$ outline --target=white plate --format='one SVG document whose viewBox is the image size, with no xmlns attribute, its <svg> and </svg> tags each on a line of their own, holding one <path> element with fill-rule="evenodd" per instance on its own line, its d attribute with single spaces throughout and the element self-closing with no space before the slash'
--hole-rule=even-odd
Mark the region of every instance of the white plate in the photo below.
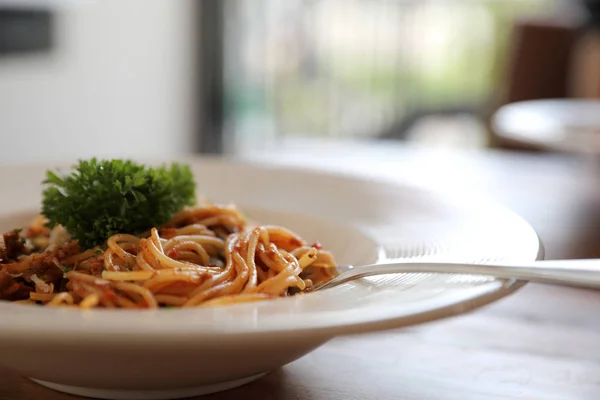
<svg viewBox="0 0 600 400">
<path fill-rule="evenodd" d="M 600 100 L 536 100 L 513 103 L 502 107 L 494 115 L 492 123 L 494 130 L 501 136 L 509 140 L 517 142 L 558 151 L 593 154 L 600 154 Z"/>
<path fill-rule="evenodd" d="M 145 311 L 94 310 L 86 311 L 51 309 L 0 303 L 0 363 L 54 389 L 76 394 L 105 398 L 134 398 L 161 399 L 183 397 L 219 391 L 245 383 L 300 357 L 338 335 L 401 327 L 465 312 L 512 293 L 523 284 L 481 277 L 426 274 L 410 274 L 372 278 L 308 295 L 266 302 L 215 308 Z M 282 224 L 298 232 L 308 240 L 318 240 L 334 252 L 340 263 L 360 264 L 386 260 L 410 258 L 473 262 L 510 261 L 530 261 L 540 256 L 541 250 L 536 233 L 523 219 L 501 207 L 462 197 L 460 201 L 439 197 L 418 189 L 323 173 L 204 159 L 194 161 L 192 166 L 201 192 L 214 201 L 239 203 L 256 221 Z M 0 202 L 0 228 L 5 231 L 25 222 L 38 207 L 41 180 L 46 166 L 0 169 L 0 187 L 4 188 Z"/>
</svg>

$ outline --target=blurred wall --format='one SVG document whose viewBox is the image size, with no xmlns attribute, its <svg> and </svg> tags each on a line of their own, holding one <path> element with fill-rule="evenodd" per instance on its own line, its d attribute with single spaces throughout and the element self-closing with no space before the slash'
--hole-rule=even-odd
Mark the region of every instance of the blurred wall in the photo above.
<svg viewBox="0 0 600 400">
<path fill-rule="evenodd" d="M 0 57 L 0 163 L 38 162 L 98 156 L 137 156 L 144 157 L 169 156 L 189 152 L 193 145 L 193 40 L 193 0 L 94 0 L 61 4 L 56 10 L 55 46 L 50 53 Z"/>
</svg>

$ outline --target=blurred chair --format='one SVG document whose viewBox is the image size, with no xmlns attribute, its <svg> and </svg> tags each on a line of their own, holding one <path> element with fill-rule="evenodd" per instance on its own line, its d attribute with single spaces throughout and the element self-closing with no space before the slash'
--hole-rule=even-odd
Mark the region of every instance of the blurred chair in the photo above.
<svg viewBox="0 0 600 400">
<path fill-rule="evenodd" d="M 578 40 L 573 52 L 570 85 L 570 91 L 572 96 L 579 98 L 591 98 L 595 99 L 600 98 L 600 0 L 581 0 L 587 11 L 588 15 L 588 19 L 582 30 L 581 36 Z"/>
<path fill-rule="evenodd" d="M 508 73 L 504 103 L 539 99 L 556 98 L 564 98 L 568 96 L 568 79 L 570 66 L 571 52 L 577 37 L 578 27 L 552 21 L 520 21 L 515 25 L 512 44 L 508 59 Z"/>
</svg>

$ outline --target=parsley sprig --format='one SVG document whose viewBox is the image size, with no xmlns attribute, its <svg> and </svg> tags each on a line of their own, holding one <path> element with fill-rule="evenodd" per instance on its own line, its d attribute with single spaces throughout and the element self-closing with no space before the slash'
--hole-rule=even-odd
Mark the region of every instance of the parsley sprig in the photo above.
<svg viewBox="0 0 600 400">
<path fill-rule="evenodd" d="M 116 233 L 139 233 L 168 221 L 172 215 L 184 207 L 195 203 L 195 183 L 189 167 L 175 163 L 156 168 L 152 168 L 126 160 L 100 160 L 94 159 L 79 162 L 68 176 L 60 176 L 52 171 L 47 171 L 45 183 L 47 187 L 43 190 L 42 213 L 48 218 L 50 227 L 61 224 L 84 249 L 104 244 L 107 238 Z"/>
</svg>

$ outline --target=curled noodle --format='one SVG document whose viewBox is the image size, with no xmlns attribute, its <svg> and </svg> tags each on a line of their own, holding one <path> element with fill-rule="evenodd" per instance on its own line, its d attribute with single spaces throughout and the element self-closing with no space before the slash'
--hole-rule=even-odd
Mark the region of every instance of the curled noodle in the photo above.
<svg viewBox="0 0 600 400">
<path fill-rule="evenodd" d="M 111 236 L 104 247 L 81 251 L 75 242 L 66 239 L 64 230 L 46 232 L 48 247 L 32 254 L 21 256 L 16 262 L 0 264 L 0 274 L 4 273 L 22 288 L 20 296 L 10 297 L 0 289 L 0 297 L 21 302 L 25 300 L 54 307 L 103 308 L 144 308 L 212 306 L 249 302 L 288 296 L 307 290 L 311 285 L 331 279 L 337 272 L 334 257 L 318 245 L 311 245 L 293 232 L 283 227 L 270 225 L 256 226 L 248 224 L 236 207 L 208 204 L 188 209 L 175 215 L 170 222 L 138 236 L 122 233 Z"/>
</svg>

